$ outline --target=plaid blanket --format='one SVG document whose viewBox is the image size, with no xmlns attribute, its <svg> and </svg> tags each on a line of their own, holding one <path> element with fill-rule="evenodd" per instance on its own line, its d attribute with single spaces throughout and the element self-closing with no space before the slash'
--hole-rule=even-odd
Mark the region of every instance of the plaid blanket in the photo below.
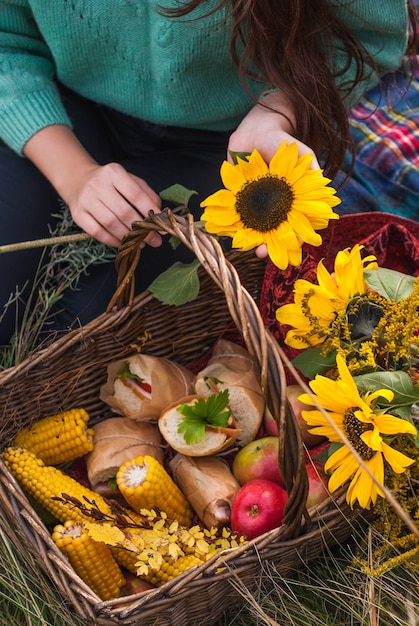
<svg viewBox="0 0 419 626">
<path fill-rule="evenodd" d="M 386 77 L 382 86 L 370 90 L 350 112 L 350 121 L 351 131 L 356 147 L 356 161 L 350 177 L 338 191 L 342 204 L 338 207 L 341 214 L 370 211 L 384 211 L 419 221 L 419 62 L 415 77 L 409 86 L 405 73 L 402 69 L 393 76 Z M 350 170 L 349 154 L 341 171 L 334 183 L 339 185 Z"/>
</svg>

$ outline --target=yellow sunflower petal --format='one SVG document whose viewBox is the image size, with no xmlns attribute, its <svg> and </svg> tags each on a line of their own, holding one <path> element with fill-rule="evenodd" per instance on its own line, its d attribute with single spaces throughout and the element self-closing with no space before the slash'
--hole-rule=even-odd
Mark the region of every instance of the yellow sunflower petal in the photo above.
<svg viewBox="0 0 419 626">
<path fill-rule="evenodd" d="M 308 189 L 306 190 L 314 193 L 318 191 L 320 193 L 321 189 L 317 189 L 317 184 L 314 188 L 310 174 L 312 171 L 310 168 L 313 158 L 311 154 L 306 154 L 299 157 L 295 166 L 287 174 L 287 180 L 292 187 L 298 183 L 299 187 L 304 185 Z M 323 199 L 323 196 L 319 195 L 319 199 Z"/>
<path fill-rule="evenodd" d="M 260 178 L 269 175 L 269 168 L 267 164 L 259 153 L 256 149 L 248 156 L 247 160 L 239 159 L 236 168 L 238 168 L 247 181 Z"/>
<path fill-rule="evenodd" d="M 287 144 L 284 140 L 280 145 L 269 164 L 269 169 L 272 175 L 276 175 L 280 177 L 284 177 L 288 179 L 289 175 L 296 166 L 298 159 L 298 147 L 296 143 Z"/>
<path fill-rule="evenodd" d="M 389 402 L 393 401 L 394 396 L 394 392 L 388 389 L 379 389 L 369 394 L 365 399 L 369 407 L 371 404 L 371 402 L 378 398 L 384 398 Z"/>
<path fill-rule="evenodd" d="M 301 350 L 302 349 L 306 349 L 310 347 L 315 347 L 320 345 L 324 342 L 324 338 L 317 335 L 308 335 L 309 329 L 307 331 L 301 330 L 297 331 L 293 330 L 288 331 L 284 340 L 286 345 L 293 348 Z"/>
<path fill-rule="evenodd" d="M 360 435 L 360 439 L 372 450 L 377 451 L 382 451 L 382 438 L 377 427 L 375 427 L 371 430 L 365 431 Z"/>
<path fill-rule="evenodd" d="M 338 353 L 336 358 L 336 362 L 340 378 L 346 387 L 350 390 L 351 394 L 351 406 L 363 406 L 364 403 L 360 397 L 356 384 L 346 364 L 344 357 Z"/>
<path fill-rule="evenodd" d="M 220 226 L 219 224 L 208 221 L 205 224 L 205 228 L 208 233 L 215 234 L 220 236 L 224 236 L 233 237 L 237 231 L 240 226 L 240 223 L 236 224 L 232 224 L 231 226 Z"/>
<path fill-rule="evenodd" d="M 383 492 L 364 469 L 360 467 L 357 471 L 348 488 L 346 499 L 352 508 L 357 500 L 359 504 L 362 508 L 369 509 L 371 505 L 375 505 L 378 495 L 383 495 Z M 379 452 L 374 457 L 366 462 L 367 466 L 380 483 L 383 484 L 384 476 L 384 466 L 382 456 Z"/>
<path fill-rule="evenodd" d="M 288 220 L 290 224 L 296 233 L 302 240 L 304 242 L 314 246 L 319 246 L 322 242 L 322 238 L 319 234 L 315 232 L 310 222 L 310 221 L 306 215 L 292 209 L 288 214 Z"/>
<path fill-rule="evenodd" d="M 212 222 L 217 224 L 221 226 L 230 225 L 240 223 L 240 217 L 234 208 L 219 206 L 210 206 L 204 210 L 201 216 L 201 220 L 207 222 Z"/>
<path fill-rule="evenodd" d="M 289 263 L 289 258 L 288 249 L 286 245 L 284 245 L 284 238 L 281 239 L 276 231 L 265 233 L 265 242 L 267 246 L 269 258 L 278 268 L 283 270 L 286 269 Z"/>
<path fill-rule="evenodd" d="M 403 473 L 406 469 L 408 467 L 414 463 L 415 461 L 411 459 L 402 453 L 390 447 L 390 446 L 383 442 L 382 445 L 383 454 L 386 460 L 392 468 L 394 472 L 399 473 Z"/>
<path fill-rule="evenodd" d="M 221 166 L 220 173 L 224 186 L 231 192 L 236 195 L 239 190 L 246 184 L 247 180 L 246 176 L 242 172 L 239 167 L 232 164 L 227 161 L 224 161 Z"/>
<path fill-rule="evenodd" d="M 317 266 L 316 274 L 318 283 L 320 288 L 328 293 L 338 296 L 338 290 L 336 282 L 325 266 L 323 260 L 320 260 Z"/>
<path fill-rule="evenodd" d="M 345 445 L 343 445 L 331 455 L 324 465 L 324 469 L 326 473 L 332 473 L 332 474 L 329 480 L 329 490 L 333 492 L 340 487 L 348 482 L 351 477 L 355 473 L 359 466 L 356 460 Z"/>
<path fill-rule="evenodd" d="M 325 408 L 334 412 L 343 414 L 346 410 L 354 405 L 351 398 L 349 397 L 346 389 L 339 385 L 337 381 L 332 380 L 326 377 L 320 375 L 316 375 L 315 379 L 310 382 L 311 390 L 316 394 L 319 404 Z"/>
<path fill-rule="evenodd" d="M 414 425 L 407 421 L 401 418 L 396 417 L 392 415 L 386 413 L 384 414 L 379 414 L 374 416 L 374 422 L 380 432 L 386 435 L 392 435 L 402 433 L 406 433 L 415 436 L 417 435 L 417 430 Z"/>
<path fill-rule="evenodd" d="M 200 205 L 202 207 L 211 207 L 213 206 L 221 208 L 228 207 L 234 210 L 235 204 L 235 196 L 232 192 L 227 189 L 222 189 L 207 197 Z"/>
<path fill-rule="evenodd" d="M 335 430 L 321 411 L 314 409 L 312 410 L 306 410 L 302 411 L 302 416 L 312 433 L 321 435 L 327 437 L 331 441 L 337 442 L 341 441 L 341 437 Z M 343 416 L 338 413 L 328 413 L 329 417 L 333 421 L 340 431 L 342 431 L 342 422 Z M 310 396 L 303 394 L 305 395 L 299 397 L 300 401 L 306 403 L 305 401 L 308 397 L 311 400 Z"/>
<path fill-rule="evenodd" d="M 329 202 L 307 199 L 305 195 L 297 193 L 297 188 L 294 193 L 293 208 L 309 216 L 317 215 L 323 219 L 339 219 L 339 216 L 332 211 Z"/>
<path fill-rule="evenodd" d="M 246 251 L 246 250 L 250 250 L 266 242 L 263 233 L 259 233 L 259 232 L 252 229 L 244 228 L 240 228 L 234 235 L 232 243 L 232 247 L 235 248 Z"/>
<path fill-rule="evenodd" d="M 301 265 L 302 261 L 302 249 L 300 245 L 296 250 L 290 249 L 288 249 L 289 260 L 289 264 L 295 267 L 299 267 Z"/>
</svg>

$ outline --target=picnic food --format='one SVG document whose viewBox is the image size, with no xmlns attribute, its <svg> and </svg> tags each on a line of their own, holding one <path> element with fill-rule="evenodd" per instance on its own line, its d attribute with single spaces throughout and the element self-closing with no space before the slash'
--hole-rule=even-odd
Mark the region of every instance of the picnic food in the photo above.
<svg viewBox="0 0 419 626">
<path fill-rule="evenodd" d="M 124 498 L 135 511 L 139 512 L 143 509 L 157 507 L 165 512 L 170 519 L 177 520 L 182 524 L 187 525 L 192 521 L 192 509 L 186 498 L 174 482 L 161 463 L 149 455 L 134 458 L 122 464 L 116 475 L 116 481 L 119 489 Z"/>
<path fill-rule="evenodd" d="M 108 368 L 107 382 L 103 385 L 100 391 L 100 398 L 118 413 L 131 419 L 151 421 L 156 421 L 160 415 L 161 411 L 173 402 L 191 393 L 193 389 L 194 375 L 188 369 L 173 361 L 166 359 L 143 354 L 137 354 L 128 358 L 114 362 Z"/>
<path fill-rule="evenodd" d="M 26 491 L 59 521 L 63 523 L 69 519 L 77 521 L 80 517 L 79 511 L 68 502 L 60 500 L 59 496 L 64 493 L 71 496 L 84 503 L 86 509 L 99 508 L 103 513 L 112 514 L 110 507 L 101 496 L 83 485 L 57 468 L 47 465 L 31 452 L 23 448 L 7 447 L 2 453 L 5 464 Z"/>
<path fill-rule="evenodd" d="M 163 437 L 175 451 L 190 456 L 208 456 L 227 449 L 233 445 L 241 430 L 236 428 L 235 423 L 228 408 L 228 390 L 224 392 L 213 394 L 206 398 L 194 395 L 185 398 L 179 403 L 175 403 L 162 412 L 158 424 Z"/>
<path fill-rule="evenodd" d="M 222 459 L 216 456 L 192 457 L 180 454 L 176 454 L 170 462 L 169 466 L 175 480 L 187 498 L 198 517 L 207 528 L 226 526 L 230 524 L 231 508 L 232 501 L 240 486 L 234 477 L 227 463 Z"/>
<path fill-rule="evenodd" d="M 124 462 L 141 455 L 147 455 L 155 457 L 159 462 L 163 464 L 163 441 L 159 429 L 154 423 L 140 422 L 124 417 L 113 417 L 101 421 L 93 427 L 94 435 L 94 449 L 86 455 L 86 466 L 88 478 L 92 489 L 104 495 L 110 496 L 115 493 L 115 489 L 110 486 L 110 479 L 114 479 L 119 468 Z"/>
<path fill-rule="evenodd" d="M 14 440 L 14 445 L 31 451 L 47 465 L 56 465 L 71 461 L 84 455 L 93 449 L 93 430 L 86 427 L 90 416 L 83 408 L 74 408 L 67 411 L 48 416 L 31 425 L 20 430 Z"/>
<path fill-rule="evenodd" d="M 231 526 L 232 530 L 246 537 L 246 539 L 250 540 L 268 531 L 278 527 L 282 524 L 284 510 L 288 497 L 287 491 L 283 487 L 272 481 L 264 479 L 255 479 L 242 486 L 236 495 L 233 501 L 231 517 Z"/>
<path fill-rule="evenodd" d="M 265 406 L 265 400 L 261 386 L 260 375 L 254 360 L 246 349 L 230 341 L 222 339 L 216 343 L 212 356 L 207 365 L 196 375 L 195 390 L 198 395 L 209 396 L 216 391 L 229 390 L 229 406 L 232 412 L 236 425 L 241 431 L 237 438 L 236 444 L 243 446 L 254 439 L 261 425 Z"/>
<path fill-rule="evenodd" d="M 118 564 L 114 558 L 109 547 L 105 543 L 96 541 L 89 536 L 82 521 L 68 521 L 61 525 L 55 526 L 52 534 L 52 538 L 56 545 L 68 558 L 72 566 L 77 573 L 102 600 L 108 600 L 119 596 L 120 592 L 126 581 Z"/>
</svg>

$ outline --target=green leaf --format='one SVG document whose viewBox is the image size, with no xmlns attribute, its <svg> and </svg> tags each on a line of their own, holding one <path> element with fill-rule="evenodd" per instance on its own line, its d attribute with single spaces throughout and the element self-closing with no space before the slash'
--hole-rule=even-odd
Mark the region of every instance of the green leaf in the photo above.
<svg viewBox="0 0 419 626">
<path fill-rule="evenodd" d="M 185 442 L 189 445 L 191 445 L 197 442 L 202 442 L 205 437 L 205 423 L 197 417 L 191 416 L 186 416 L 178 426 L 178 433 L 182 434 L 183 432 Z"/>
<path fill-rule="evenodd" d="M 292 364 L 298 369 L 307 377 L 311 379 L 315 377 L 316 374 L 325 374 L 336 365 L 336 351 L 333 351 L 327 355 L 322 355 L 322 348 L 311 348 L 306 350 L 305 350 L 299 354 L 293 359 Z"/>
<path fill-rule="evenodd" d="M 203 441 L 205 437 L 205 430 L 206 426 L 222 427 L 227 427 L 231 413 L 229 409 L 225 410 L 229 402 L 229 395 L 228 388 L 219 393 L 210 395 L 208 398 L 198 398 L 193 405 L 183 404 L 177 407 L 177 411 L 185 418 L 178 424 L 178 432 L 183 433 L 185 441 L 188 445 Z"/>
<path fill-rule="evenodd" d="M 196 259 L 189 264 L 177 262 L 156 278 L 151 284 L 148 289 L 154 296 L 164 304 L 177 306 L 195 300 L 199 293 L 200 285 L 198 274 L 199 261 Z"/>
<path fill-rule="evenodd" d="M 197 195 L 197 191 L 188 189 L 180 184 L 175 184 L 163 190 L 159 194 L 161 199 L 172 203 L 178 205 L 178 206 L 187 205 L 190 199 L 193 195 Z"/>
<path fill-rule="evenodd" d="M 249 152 L 237 152 L 229 150 L 229 153 L 231 157 L 234 164 L 235 165 L 237 165 L 239 159 L 246 161 L 248 161 L 248 157 L 249 157 L 251 153 Z"/>
<path fill-rule="evenodd" d="M 375 391 L 379 389 L 388 389 L 394 392 L 394 399 L 389 403 L 383 398 L 378 399 L 380 406 L 407 406 L 409 407 L 419 400 L 419 385 L 414 385 L 408 374 L 402 371 L 385 371 L 383 372 L 375 372 L 354 377 L 355 382 L 360 392 L 363 393 Z"/>
<path fill-rule="evenodd" d="M 129 368 L 129 363 L 125 363 L 122 370 L 121 370 L 116 374 L 116 378 L 128 378 L 142 382 L 144 379 L 137 375 L 132 372 Z"/>
<path fill-rule="evenodd" d="M 376 268 L 378 269 L 364 271 L 364 277 L 367 284 L 370 288 L 389 300 L 399 302 L 411 294 L 415 281 L 415 277 L 407 275 L 397 271 L 385 268 Z"/>
</svg>

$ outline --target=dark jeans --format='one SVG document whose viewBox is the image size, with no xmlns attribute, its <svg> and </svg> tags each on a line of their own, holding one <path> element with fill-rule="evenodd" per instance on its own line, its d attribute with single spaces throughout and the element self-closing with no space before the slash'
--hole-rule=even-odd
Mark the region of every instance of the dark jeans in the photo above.
<svg viewBox="0 0 419 626">
<path fill-rule="evenodd" d="M 88 101 L 63 88 L 62 97 L 79 139 L 99 163 L 119 162 L 129 171 L 144 179 L 157 192 L 177 183 L 199 192 L 190 200 L 190 208 L 198 218 L 201 213 L 199 204 L 205 197 L 221 188 L 220 167 L 226 153 L 229 134 L 171 127 L 163 127 L 134 118 Z M 49 235 L 49 225 L 54 226 L 54 215 L 62 209 L 57 193 L 30 161 L 17 155 L 0 141 L 0 245 L 42 238 Z M 88 276 L 82 276 L 77 290 L 68 290 L 60 301 L 48 327 L 55 331 L 86 323 L 104 311 L 116 287 L 116 274 L 113 263 L 91 266 Z M 42 252 L 37 250 L 0 254 L 0 315 L 11 294 L 27 285 L 17 307 L 14 303 L 8 308 L 0 322 L 0 345 L 7 344 L 20 323 L 24 307 Z M 180 245 L 175 252 L 165 236 L 161 248 L 145 247 L 142 252 L 136 282 L 138 292 L 146 289 L 155 277 L 177 260 L 190 260 L 190 254 Z"/>
</svg>

